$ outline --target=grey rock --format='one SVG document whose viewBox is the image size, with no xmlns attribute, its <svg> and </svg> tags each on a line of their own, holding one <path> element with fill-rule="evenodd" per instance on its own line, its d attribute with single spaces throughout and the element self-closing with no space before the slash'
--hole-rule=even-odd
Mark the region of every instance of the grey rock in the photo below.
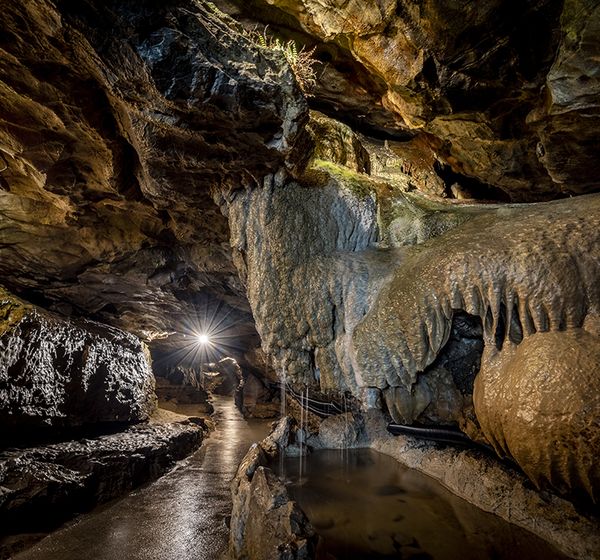
<svg viewBox="0 0 600 560">
<path fill-rule="evenodd" d="M 165 401 L 173 401 L 178 404 L 196 404 L 204 406 L 197 408 L 208 412 L 212 412 L 212 406 L 208 401 L 208 394 L 201 386 L 183 385 L 175 385 L 157 376 L 156 381 L 156 393 L 159 403 Z"/>
<path fill-rule="evenodd" d="M 91 439 L 85 439 L 32 448 L 10 449 L 0 452 L 0 515 L 5 533 L 12 531 L 29 530 L 36 526 L 43 530 L 54 528 L 66 519 L 97 504 L 114 498 L 150 479 L 157 477 L 173 466 L 174 462 L 186 456 L 201 445 L 203 434 L 203 428 L 190 420 L 182 423 L 142 425 L 132 427 L 123 432 Z"/>
<path fill-rule="evenodd" d="M 355 446 L 358 440 L 360 429 L 358 425 L 357 420 L 351 412 L 328 417 L 323 420 L 319 427 L 319 439 L 323 448 L 343 449 Z"/>
<path fill-rule="evenodd" d="M 242 461 L 231 484 L 233 504 L 230 526 L 229 554 L 234 560 L 308 560 L 315 557 L 317 536 L 305 514 L 290 497 L 285 486 L 268 467 L 269 463 L 276 460 L 288 445 L 292 420 L 288 417 L 284 417 L 277 424 L 271 434 L 261 442 L 252 446 Z"/>
<path fill-rule="evenodd" d="M 47 428 L 67 428 L 96 423 L 127 423 L 145 421 L 156 406 L 154 391 L 154 378 L 147 359 L 147 352 L 138 338 L 115 328 L 84 320 L 67 320 L 21 301 L 0 288 L 0 420 L 4 427 L 23 431 Z"/>
</svg>

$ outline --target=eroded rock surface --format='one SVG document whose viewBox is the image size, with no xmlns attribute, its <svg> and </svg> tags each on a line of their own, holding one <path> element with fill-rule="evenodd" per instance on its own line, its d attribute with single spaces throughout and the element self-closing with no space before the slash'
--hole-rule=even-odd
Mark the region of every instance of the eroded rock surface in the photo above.
<svg viewBox="0 0 600 560">
<path fill-rule="evenodd" d="M 599 443 L 595 438 L 574 435 L 598 425 L 600 410 L 593 388 L 597 374 L 597 321 L 600 296 L 598 289 L 597 238 L 589 232 L 596 231 L 600 214 L 599 199 L 595 197 L 531 207 L 526 210 L 511 208 L 474 219 L 439 238 L 408 252 L 394 279 L 381 293 L 377 303 L 354 332 L 354 349 L 364 383 L 381 387 L 402 387 L 413 396 L 407 403 L 418 403 L 421 372 L 432 362 L 447 339 L 453 310 L 460 309 L 481 317 L 486 347 L 479 386 L 489 409 L 475 407 L 476 418 L 487 423 L 488 434 L 498 450 L 510 454 L 534 480 L 547 482 L 560 491 L 586 491 L 593 500 L 599 486 L 591 457 L 598 455 Z M 540 352 L 535 351 L 537 339 L 547 332 L 568 348 L 561 359 L 544 343 Z M 510 444 L 499 444 L 492 425 L 499 419 L 498 414 L 504 418 L 516 453 L 509 452 Z M 573 368 L 588 363 L 589 376 L 575 376 L 562 393 L 554 384 L 565 385 L 560 380 L 573 375 Z M 508 357 L 516 344 L 521 358 L 512 363 Z M 539 366 L 549 359 L 554 365 L 545 370 Z M 590 342 L 574 344 L 573 337 Z M 488 366 L 495 374 L 485 377 Z M 548 389 L 527 390 L 539 385 Z M 524 355 L 530 351 L 531 363 Z M 520 425 L 518 436 L 513 427 Z"/>
<path fill-rule="evenodd" d="M 283 452 L 288 442 L 291 425 L 290 418 L 286 417 L 281 420 L 274 431 L 263 441 L 252 446 L 240 464 L 236 475 L 231 484 L 233 503 L 229 550 L 232 558 L 250 560 L 308 560 L 314 557 L 317 537 L 305 514 L 289 496 L 284 483 L 268 468 L 268 464 L 276 459 Z"/>
<path fill-rule="evenodd" d="M 556 387 L 528 394 L 514 390 L 546 374 L 519 354 L 521 345 L 535 353 L 545 333 L 567 344 L 574 332 L 591 341 L 599 336 L 600 297 L 598 257 L 600 203 L 596 195 L 532 206 L 442 204 L 440 198 L 533 201 L 598 191 L 598 39 L 600 7 L 590 0 L 537 0 L 517 6 L 498 0 L 460 5 L 446 0 L 384 0 L 368 3 L 321 0 L 236 2 L 240 11 L 316 44 L 318 81 L 313 106 L 340 115 L 366 133 L 376 131 L 378 138 L 365 138 L 315 112 L 306 135 L 307 105 L 280 53 L 258 47 L 238 25 L 203 0 L 174 0 L 160 6 L 132 2 L 9 1 L 3 9 L 0 60 L 2 99 L 0 141 L 0 273 L 8 287 L 62 313 L 88 315 L 118 324 L 149 339 L 177 331 L 199 312 L 204 297 L 217 297 L 234 323 L 245 325 L 244 336 L 255 342 L 247 295 L 272 375 L 333 392 L 348 391 L 379 406 L 382 394 L 394 419 L 459 424 L 475 438 L 493 441 L 498 451 L 511 454 L 536 483 L 551 483 L 558 491 L 597 493 L 587 464 L 598 452 L 598 440 L 573 435 L 598 419 L 597 401 L 575 382 L 563 403 L 556 403 Z M 467 376 L 440 361 L 452 337 L 452 321 L 465 312 L 481 320 L 486 351 L 478 385 L 483 396 L 472 415 L 470 391 L 480 340 L 464 333 L 454 338 L 461 361 L 477 345 Z M 531 413 L 536 433 L 547 423 L 535 398 L 549 398 L 553 417 L 569 406 L 563 426 L 534 441 L 534 450 L 514 441 L 532 434 L 516 420 L 490 423 L 504 403 L 489 404 L 485 394 L 504 394 L 512 411 Z M 585 363 L 597 364 L 595 350 L 577 342 L 567 347 Z M 556 384 L 567 375 L 567 363 L 556 360 Z M 566 445 L 548 453 L 550 433 Z M 7 392 L 20 402 L 16 383 Z M 36 353 L 53 352 L 40 343 Z"/>
<path fill-rule="evenodd" d="M 122 433 L 26 449 L 9 449 L 0 453 L 0 517 L 2 521 L 2 534 L 36 527 L 41 530 L 52 529 L 68 518 L 97 504 L 114 498 L 150 479 L 157 477 L 173 466 L 174 462 L 186 456 L 201 445 L 203 434 L 202 426 L 186 420 L 179 423 L 143 425 L 131 427 Z"/>
<path fill-rule="evenodd" d="M 220 299 L 241 323 L 252 323 L 243 289 L 235 273 L 228 244 L 227 222 L 213 201 L 211 191 L 249 185 L 284 166 L 291 170 L 305 154 L 294 149 L 306 117 L 306 104 L 282 56 L 253 44 L 234 23 L 208 3 L 183 0 L 143 7 L 136 2 L 82 3 L 11 0 L 3 6 L 0 46 L 0 90 L 2 94 L 0 141 L 0 272 L 5 286 L 67 313 L 88 314 L 149 338 L 179 330 L 201 311 L 202 294 Z"/>
<path fill-rule="evenodd" d="M 268 182 L 260 189 L 238 194 L 228 207 L 233 247 L 241 253 L 237 261 L 248 288 L 249 298 L 265 350 L 288 381 L 340 392 L 350 390 L 359 400 L 375 388 L 382 391 L 391 414 L 398 422 L 455 423 L 483 442 L 471 396 L 483 346 L 502 351 L 504 345 L 517 344 L 538 332 L 562 332 L 576 327 L 595 334 L 600 306 L 597 230 L 599 225 L 600 201 L 597 195 L 528 206 L 458 205 L 444 207 L 405 193 L 344 165 L 314 161 L 301 181 Z M 588 438 L 585 449 L 564 442 L 566 459 L 586 471 L 587 457 L 598 453 L 597 442 Z M 481 326 L 467 324 L 452 337 L 454 346 L 444 358 L 442 350 L 449 343 L 453 320 L 467 314 L 481 321 Z M 592 396 L 579 402 L 575 416 L 588 413 L 595 423 L 600 413 Z M 571 485 L 544 478 L 561 492 Z M 577 486 L 589 493 L 587 481 L 577 476 Z M 525 468 L 528 456 L 513 457 Z M 527 408 L 527 396 L 520 394 L 520 403 Z"/>
<path fill-rule="evenodd" d="M 355 418 L 350 411 L 342 414 L 336 415 L 325 419 L 320 423 L 318 435 L 321 445 L 326 448 L 337 448 L 344 449 L 352 447 L 357 444 L 358 436 L 358 431 Z"/>
<path fill-rule="evenodd" d="M 317 73 L 320 77 L 313 104 L 331 115 L 339 114 L 359 130 L 377 130 L 392 137 L 416 138 L 428 145 L 451 174 L 439 168 L 436 173 L 441 180 L 472 190 L 474 198 L 486 198 L 489 185 L 501 189 L 514 200 L 536 200 L 555 197 L 563 193 L 585 193 L 599 190 L 597 156 L 599 107 L 597 63 L 600 8 L 593 0 L 538 0 L 517 6 L 497 0 L 484 3 L 457 3 L 445 0 L 381 0 L 369 3 L 310 0 L 263 0 L 224 2 L 220 4 L 235 4 L 238 10 L 230 10 L 238 19 L 258 18 L 283 33 L 317 48 L 316 57 L 322 61 Z"/>
<path fill-rule="evenodd" d="M 147 351 L 136 337 L 115 328 L 84 320 L 67 320 L 24 302 L 0 289 L 0 421 L 4 428 L 3 439 L 25 434 L 41 436 L 51 428 L 57 429 L 102 423 L 127 423 L 145 421 L 155 408 L 154 379 L 147 357 Z"/>
<path fill-rule="evenodd" d="M 541 332 L 528 337 L 520 345 L 512 345 L 501 352 L 487 348 L 483 367 L 476 380 L 475 409 L 485 437 L 501 455 L 506 454 L 514 458 L 532 480 L 540 487 L 551 486 L 570 494 L 588 493 L 597 503 L 600 490 L 600 465 L 597 460 L 600 442 L 600 338 L 582 329 L 570 329 L 564 332 Z"/>
</svg>

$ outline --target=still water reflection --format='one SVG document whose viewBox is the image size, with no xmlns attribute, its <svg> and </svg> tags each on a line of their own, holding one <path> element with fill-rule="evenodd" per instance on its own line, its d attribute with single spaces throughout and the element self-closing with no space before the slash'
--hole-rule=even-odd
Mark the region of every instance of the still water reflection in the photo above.
<svg viewBox="0 0 600 560">
<path fill-rule="evenodd" d="M 452 494 L 432 479 L 416 471 L 404 467 L 392 458 L 368 449 L 342 451 L 334 450 L 316 451 L 308 457 L 303 466 L 302 481 L 298 481 L 300 466 L 297 458 L 287 460 L 284 466 L 290 492 L 305 512 L 321 537 L 319 547 L 319 559 L 361 560 L 389 558 L 419 560 L 554 560 L 566 558 L 545 542 L 531 534 L 475 507 Z"/>
</svg>

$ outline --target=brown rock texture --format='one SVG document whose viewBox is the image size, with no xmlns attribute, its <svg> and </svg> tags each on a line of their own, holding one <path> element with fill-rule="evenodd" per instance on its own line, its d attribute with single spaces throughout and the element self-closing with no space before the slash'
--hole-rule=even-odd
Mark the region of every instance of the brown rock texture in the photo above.
<svg viewBox="0 0 600 560">
<path fill-rule="evenodd" d="M 373 307 L 353 332 L 353 348 L 361 383 L 393 392 L 390 410 L 401 421 L 412 421 L 422 406 L 422 382 L 430 382 L 430 366 L 448 339 L 451 319 L 457 309 L 481 317 L 485 344 L 481 371 L 475 380 L 480 395 L 474 399 L 476 420 L 485 423 L 484 436 L 502 454 L 510 454 L 535 482 L 573 496 L 585 493 L 594 501 L 598 491 L 597 457 L 600 450 L 599 438 L 591 436 L 600 422 L 600 407 L 595 388 L 597 384 L 598 314 L 599 310 L 597 238 L 600 200 L 595 196 L 545 204 L 498 209 L 474 218 L 443 235 L 408 250 L 393 279 L 382 289 Z M 447 390 L 433 399 L 439 408 L 448 394 Z M 461 423 L 475 439 L 478 428 Z"/>
<path fill-rule="evenodd" d="M 235 273 L 228 244 L 227 222 L 213 201 L 213 192 L 248 185 L 283 166 L 293 169 L 301 152 L 292 153 L 306 116 L 306 105 L 283 58 L 251 43 L 229 19 L 205 2 L 179 1 L 164 5 L 140 6 L 138 2 L 84 3 L 11 0 L 3 5 L 0 40 L 0 89 L 3 102 L 0 111 L 0 272 L 5 287 L 68 313 L 74 312 L 113 322 L 147 338 L 181 329 L 184 320 L 197 315 L 204 293 L 238 309 L 239 322 L 251 322 L 243 289 Z"/>
<path fill-rule="evenodd" d="M 564 332 L 547 332 L 534 334 L 518 345 L 484 357 L 484 365 L 476 380 L 474 400 L 476 414 L 487 440 L 492 443 L 499 454 L 512 456 L 538 487 L 552 486 L 567 494 L 588 493 L 597 503 L 600 490 L 600 466 L 598 459 L 600 444 L 600 339 L 582 329 L 571 329 Z"/>
<path fill-rule="evenodd" d="M 265 351 L 286 381 L 327 391 L 349 391 L 360 400 L 381 390 L 390 415 L 400 423 L 458 424 L 476 439 L 482 438 L 471 396 L 483 346 L 501 351 L 543 331 L 561 333 L 574 328 L 595 334 L 600 305 L 598 255 L 600 200 L 596 195 L 529 205 L 441 204 L 421 195 L 405 192 L 379 176 L 371 177 L 352 168 L 357 160 L 347 157 L 355 143 L 347 138 L 342 151 L 337 133 L 325 149 L 350 163 L 350 167 L 324 160 L 313 160 L 301 180 L 265 183 L 262 188 L 239 194 L 227 207 L 234 248 L 241 253 L 238 261 Z M 587 440 L 588 448 L 566 448 L 569 462 L 584 464 L 587 456 L 598 453 L 596 440 Z M 575 494 L 589 491 L 581 477 L 572 487 L 548 480 L 557 491 Z M 582 396 L 574 416 L 587 412 L 595 422 L 594 396 Z M 527 470 L 529 458 L 522 455 L 514 458 Z M 565 420 L 564 433 L 578 428 Z M 525 394 L 518 399 L 523 407 L 530 406 Z M 538 420 L 542 424 L 544 412 L 538 410 Z"/>
<path fill-rule="evenodd" d="M 147 420 L 156 405 L 153 375 L 147 359 L 147 351 L 136 337 L 115 328 L 85 320 L 66 320 L 41 309 L 27 304 L 0 289 L 0 421 L 4 427 L 2 439 L 23 435 L 28 432 L 42 436 L 50 428 L 56 429 L 103 423 L 129 423 Z"/>
<path fill-rule="evenodd" d="M 360 130 L 378 131 L 396 138 L 415 136 L 430 144 L 441 161 L 459 175 L 459 183 L 477 179 L 470 185 L 476 198 L 485 198 L 488 185 L 500 188 L 514 201 L 549 199 L 568 193 L 596 192 L 599 188 L 597 151 L 599 118 L 597 57 L 600 49 L 598 39 L 600 8 L 591 0 L 538 0 L 517 5 L 496 0 L 481 3 L 440 0 L 381 0 L 370 2 L 322 0 L 254 0 L 250 2 L 233 1 L 237 8 L 236 18 L 260 18 L 276 30 L 317 47 L 316 57 L 322 61 L 313 104 L 332 116 L 339 115 Z"/>
<path fill-rule="evenodd" d="M 254 319 L 272 375 L 332 392 L 348 391 L 377 405 L 384 401 L 395 420 L 461 424 L 473 437 L 492 440 L 499 452 L 510 453 L 537 484 L 549 483 L 559 492 L 598 494 L 587 464 L 598 452 L 598 440 L 573 435 L 597 417 L 597 400 L 575 383 L 560 399 L 556 385 L 568 376 L 569 364 L 559 359 L 547 393 L 516 390 L 542 378 L 541 355 L 553 355 L 545 334 L 584 364 L 595 364 L 600 306 L 598 160 L 600 6 L 591 0 L 536 0 L 521 3 L 436 0 L 379 0 L 372 2 L 321 0 L 217 0 L 244 25 L 271 22 L 271 29 L 315 46 L 318 83 L 310 102 L 316 110 L 308 126 L 308 105 L 280 51 L 258 47 L 244 28 L 205 0 L 174 0 L 161 4 L 126 1 L 9 0 L 3 7 L 0 40 L 0 274 L 7 289 L 55 312 L 109 322 L 150 340 L 173 334 L 157 351 L 167 354 L 195 334 L 205 301 L 215 299 L 250 347 L 257 342 Z M 96 344 L 122 359 L 128 380 L 104 387 L 94 397 L 110 401 L 110 415 L 130 421 L 144 417 L 143 394 L 112 398 L 131 381 L 146 383 L 128 364 L 139 356 L 137 340 L 114 330 L 63 320 L 23 305 L 8 304 L 1 340 L 7 365 L 0 391 L 9 420 L 84 423 L 84 412 L 69 407 L 78 394 L 94 422 L 106 418 L 89 403 L 85 374 L 72 376 L 70 356 Z M 470 392 L 481 339 L 486 347 L 479 385 L 483 394 L 502 393 L 507 402 L 491 404 L 482 396 L 474 417 Z M 459 334 L 452 350 L 452 325 L 462 313 L 481 321 L 482 337 Z M 547 397 L 552 417 L 570 413 L 530 447 L 525 435 L 541 432 L 547 420 L 536 399 Z M 559 201 L 529 205 L 465 204 L 462 199 L 533 202 L 564 197 Z M 99 383 L 113 362 L 104 357 L 91 369 Z M 40 385 L 30 396 L 14 378 L 24 374 Z M 17 360 L 21 349 L 44 366 L 38 370 Z M 513 365 L 494 376 L 493 355 Z M 493 421 L 505 406 L 515 411 L 516 419 Z M 530 425 L 517 422 L 522 410 L 532 414 Z M 62 400 L 54 404 L 46 397 L 57 388 Z M 554 441 L 566 441 L 569 449 L 551 450 Z M 95 358 L 87 349 L 73 364 Z M 41 343 L 29 344 L 21 325 Z M 537 362 L 520 355 L 530 346 Z M 469 376 L 454 375 L 466 364 Z"/>
</svg>

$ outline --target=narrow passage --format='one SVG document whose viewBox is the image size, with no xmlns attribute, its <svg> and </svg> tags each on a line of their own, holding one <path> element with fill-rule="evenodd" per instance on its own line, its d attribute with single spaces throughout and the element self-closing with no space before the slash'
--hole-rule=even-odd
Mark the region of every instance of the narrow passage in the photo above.
<svg viewBox="0 0 600 560">
<path fill-rule="evenodd" d="M 271 422 L 262 420 L 245 420 L 236 408 L 231 398 L 214 396 L 216 429 L 197 452 L 159 480 L 132 492 L 124 498 L 96 509 L 78 518 L 68 526 L 49 535 L 32 548 L 16 556 L 14 560 L 148 560 L 218 560 L 227 548 L 228 530 L 225 521 L 231 510 L 231 503 L 229 483 L 249 446 L 267 435 Z"/>
</svg>

